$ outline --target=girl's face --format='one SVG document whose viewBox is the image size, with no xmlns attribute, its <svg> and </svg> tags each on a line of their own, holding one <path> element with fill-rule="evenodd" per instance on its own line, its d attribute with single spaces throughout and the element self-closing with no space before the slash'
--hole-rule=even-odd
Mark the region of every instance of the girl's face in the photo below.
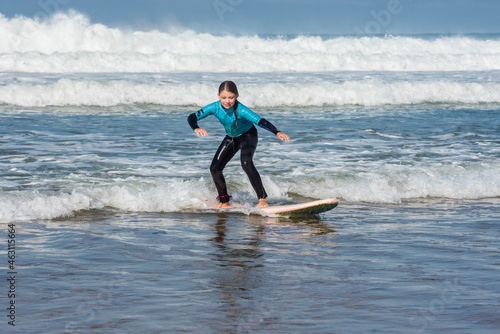
<svg viewBox="0 0 500 334">
<path fill-rule="evenodd" d="M 238 95 L 228 91 L 224 90 L 220 93 L 218 93 L 218 98 L 220 99 L 222 106 L 226 109 L 228 109 L 234 106 L 235 102 L 238 97 Z"/>
</svg>

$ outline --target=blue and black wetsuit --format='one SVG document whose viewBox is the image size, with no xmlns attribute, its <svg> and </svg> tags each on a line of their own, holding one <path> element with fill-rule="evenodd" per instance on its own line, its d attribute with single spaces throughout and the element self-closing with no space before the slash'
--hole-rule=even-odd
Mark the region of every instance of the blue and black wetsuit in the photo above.
<svg viewBox="0 0 500 334">
<path fill-rule="evenodd" d="M 210 167 L 211 174 L 218 192 L 218 198 L 221 203 L 229 202 L 229 199 L 226 184 L 222 171 L 229 161 L 233 158 L 237 151 L 241 149 L 241 164 L 243 169 L 248 176 L 251 183 L 259 199 L 267 198 L 267 196 L 259 174 L 253 163 L 253 156 L 257 146 L 258 140 L 257 132 L 254 123 L 275 134 L 279 132 L 270 122 L 259 116 L 242 104 L 237 101 L 233 107 L 229 109 L 223 108 L 219 100 L 188 116 L 188 122 L 193 130 L 199 127 L 197 121 L 202 119 L 210 115 L 216 116 L 224 127 L 227 134 L 220 145 L 214 157 Z"/>
</svg>

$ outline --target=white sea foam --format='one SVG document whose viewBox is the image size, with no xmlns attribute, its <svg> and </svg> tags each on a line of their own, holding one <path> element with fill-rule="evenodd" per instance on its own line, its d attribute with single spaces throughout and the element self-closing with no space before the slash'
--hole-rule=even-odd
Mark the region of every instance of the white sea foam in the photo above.
<svg viewBox="0 0 500 334">
<path fill-rule="evenodd" d="M 209 201 L 209 190 L 203 180 L 187 181 L 176 179 L 170 179 L 169 181 L 159 180 L 153 187 L 149 181 L 142 182 L 132 181 L 127 183 L 121 182 L 90 188 L 80 187 L 67 191 L 62 191 L 58 193 L 44 193 L 36 191 L 21 191 L 5 193 L 0 193 L 0 222 L 39 219 L 51 219 L 59 217 L 71 216 L 76 212 L 84 210 L 110 208 L 133 212 L 172 212 L 190 209 L 204 209 L 215 200 Z"/>
<path fill-rule="evenodd" d="M 100 24 L 94 24 L 84 15 L 73 11 L 66 13 L 58 13 L 44 20 L 23 17 L 9 18 L 0 15 L 0 71 L 41 72 L 61 73 L 76 72 L 234 72 L 313 72 L 336 71 L 484 71 L 500 69 L 500 39 L 480 39 L 468 37 L 444 37 L 432 39 L 413 37 L 335 37 L 299 36 L 291 38 L 281 37 L 239 36 L 218 36 L 187 31 L 134 31 L 110 27 Z"/>
<path fill-rule="evenodd" d="M 354 172 L 336 177 L 303 177 L 297 182 L 284 182 L 280 184 L 287 193 L 294 193 L 302 196 L 320 198 L 336 197 L 347 201 L 381 203 L 397 203 L 404 199 L 425 198 L 443 198 L 464 200 L 469 199 L 494 198 L 500 196 L 500 166 L 496 164 L 483 164 L 465 167 L 456 165 L 439 165 L 423 167 L 410 167 L 395 165 L 387 165 L 380 167 L 375 171 Z"/>
<path fill-rule="evenodd" d="M 426 198 L 471 199 L 492 198 L 500 196 L 500 167 L 496 165 L 483 165 L 464 167 L 453 165 L 438 165 L 426 169 L 401 166 L 383 167 L 376 171 L 334 176 L 297 176 L 293 180 L 264 177 L 263 180 L 271 202 L 283 202 L 290 201 L 290 196 L 298 195 L 311 198 L 324 198 L 335 197 L 343 201 L 381 203 L 397 203 L 404 199 Z M 214 190 L 210 179 L 188 179 L 171 178 L 169 179 L 157 179 L 153 182 L 149 179 L 136 179 L 92 187 L 84 186 L 57 193 L 44 193 L 36 191 L 23 191 L 0 193 L 0 222 L 7 222 L 38 219 L 50 219 L 74 215 L 78 211 L 84 210 L 110 208 L 128 212 L 194 212 L 215 207 Z M 234 201 L 248 206 L 255 201 L 251 186 L 246 180 L 240 181 L 230 177 L 229 181 Z"/>
<path fill-rule="evenodd" d="M 405 105 L 429 103 L 461 103 L 465 104 L 500 103 L 500 83 L 480 83 L 441 81 L 415 82 L 405 81 L 391 81 L 375 80 L 370 78 L 340 83 L 326 80 L 314 83 L 290 83 L 244 84 L 240 88 L 245 92 L 240 101 L 251 107 L 302 106 L 333 106 L 356 105 L 368 106 L 387 105 Z M 139 104 L 202 106 L 212 101 L 215 95 L 213 83 L 178 83 L 142 81 L 112 80 L 105 81 L 83 79 L 79 80 L 62 78 L 54 82 L 32 83 L 34 82 L 12 83 L 0 86 L 0 104 L 30 107 L 61 106 L 107 106 Z"/>
</svg>

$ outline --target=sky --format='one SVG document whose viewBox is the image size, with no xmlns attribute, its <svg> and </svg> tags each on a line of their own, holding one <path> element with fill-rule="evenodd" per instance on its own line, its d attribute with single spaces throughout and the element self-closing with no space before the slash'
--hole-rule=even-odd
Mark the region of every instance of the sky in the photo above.
<svg viewBox="0 0 500 334">
<path fill-rule="evenodd" d="M 173 27 L 215 34 L 364 34 L 400 34 L 445 33 L 457 34 L 472 33 L 500 33 L 500 1 L 495 0 L 296 0 L 108 0 L 0 0 L 0 13 L 7 17 L 21 16 L 46 18 L 56 11 L 68 11 L 72 9 L 88 16 L 92 23 L 100 23 L 114 27 L 126 27 L 138 30 L 160 29 Z"/>
</svg>

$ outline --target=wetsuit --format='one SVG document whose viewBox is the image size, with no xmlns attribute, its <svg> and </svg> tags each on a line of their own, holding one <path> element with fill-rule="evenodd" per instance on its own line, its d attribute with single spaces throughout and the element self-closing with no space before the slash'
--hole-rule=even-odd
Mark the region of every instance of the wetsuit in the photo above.
<svg viewBox="0 0 500 334">
<path fill-rule="evenodd" d="M 275 134 L 279 132 L 271 123 L 256 114 L 242 104 L 237 101 L 234 106 L 229 109 L 223 108 L 219 100 L 188 116 L 188 122 L 193 130 L 199 128 L 197 121 L 202 119 L 210 115 L 216 116 L 225 129 L 226 135 L 219 147 L 214 157 L 210 167 L 211 174 L 218 192 L 218 198 L 221 203 L 228 202 L 230 198 L 228 194 L 225 180 L 222 171 L 229 161 L 233 158 L 237 151 L 241 149 L 241 164 L 243 169 L 247 175 L 259 199 L 267 198 L 267 196 L 259 174 L 253 163 L 253 156 L 257 146 L 258 140 L 257 129 L 253 126 L 256 124 Z M 236 107 L 236 116 L 234 111 Z"/>
</svg>

